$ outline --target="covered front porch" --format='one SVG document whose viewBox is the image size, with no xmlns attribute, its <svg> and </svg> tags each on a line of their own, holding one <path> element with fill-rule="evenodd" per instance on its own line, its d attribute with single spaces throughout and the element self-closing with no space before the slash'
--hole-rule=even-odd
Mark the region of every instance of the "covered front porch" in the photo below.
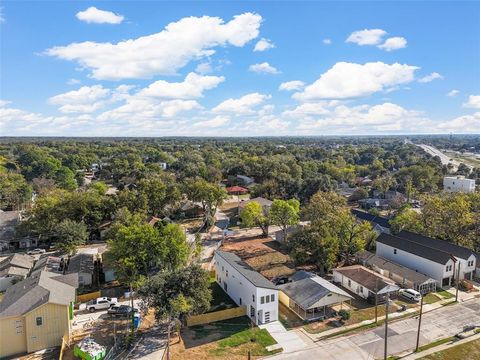
<svg viewBox="0 0 480 360">
<path fill-rule="evenodd" d="M 316 320 L 323 320 L 331 317 L 335 315 L 336 311 L 330 306 L 335 304 L 319 306 L 313 306 L 309 308 L 304 308 L 291 299 L 289 299 L 288 307 L 299 317 L 303 320 L 307 321 Z M 343 305 L 343 302 L 340 303 L 340 309 Z"/>
</svg>

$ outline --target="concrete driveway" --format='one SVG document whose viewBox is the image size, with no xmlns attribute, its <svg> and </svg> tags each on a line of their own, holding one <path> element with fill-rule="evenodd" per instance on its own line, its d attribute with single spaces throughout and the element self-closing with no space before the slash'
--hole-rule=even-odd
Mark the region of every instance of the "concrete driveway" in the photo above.
<svg viewBox="0 0 480 360">
<path fill-rule="evenodd" d="M 335 360 L 362 360 L 382 358 L 384 346 L 384 326 L 361 333 L 317 342 L 317 346 L 289 353 L 282 353 L 269 359 L 318 360 L 324 359 Z M 473 299 L 462 303 L 443 307 L 425 314 L 422 319 L 422 326 L 420 340 L 420 345 L 424 345 L 440 339 L 452 336 L 462 331 L 464 326 L 468 324 L 480 324 L 480 299 Z M 418 325 L 418 317 L 392 322 L 389 327 L 388 350 L 388 355 L 396 355 L 414 350 L 416 342 L 416 333 Z"/>
<path fill-rule="evenodd" d="M 259 325 L 259 328 L 267 330 L 270 334 L 277 342 L 283 348 L 284 352 L 294 352 L 306 348 L 307 344 L 299 337 L 295 331 L 287 331 L 283 325 L 279 321 L 276 321 L 265 324 Z"/>
</svg>

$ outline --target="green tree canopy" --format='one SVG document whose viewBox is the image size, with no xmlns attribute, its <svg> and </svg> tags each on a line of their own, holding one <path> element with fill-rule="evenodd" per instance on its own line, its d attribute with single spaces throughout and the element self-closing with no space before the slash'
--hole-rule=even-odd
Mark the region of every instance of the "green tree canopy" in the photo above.
<svg viewBox="0 0 480 360">
<path fill-rule="evenodd" d="M 245 205 L 243 209 L 240 214 L 241 221 L 243 226 L 248 227 L 260 227 L 262 231 L 263 235 L 268 238 L 270 222 L 271 224 L 270 216 L 267 209 L 257 202 L 251 201 Z"/>
<path fill-rule="evenodd" d="M 145 285 L 140 289 L 139 293 L 147 306 L 155 309 L 156 318 L 160 320 L 176 318 L 182 320 L 189 315 L 200 314 L 208 310 L 210 306 L 211 294 L 209 279 L 207 272 L 197 265 L 190 265 L 186 267 L 158 273 L 147 281 Z"/>
<path fill-rule="evenodd" d="M 60 250 L 64 253 L 71 255 L 75 254 L 78 246 L 85 244 L 88 238 L 88 233 L 86 225 L 80 222 L 77 222 L 67 219 L 59 223 L 56 228 L 55 240 L 55 244 L 56 248 Z"/>
</svg>

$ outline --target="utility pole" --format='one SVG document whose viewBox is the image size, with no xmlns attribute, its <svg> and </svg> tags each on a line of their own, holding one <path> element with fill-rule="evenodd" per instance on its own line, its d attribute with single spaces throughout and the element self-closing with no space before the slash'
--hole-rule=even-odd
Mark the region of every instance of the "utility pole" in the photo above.
<svg viewBox="0 0 480 360">
<path fill-rule="evenodd" d="M 384 351 L 384 360 L 387 360 L 387 352 L 388 334 L 388 320 L 389 302 L 389 292 L 387 292 L 386 297 L 386 305 L 385 324 L 385 332 Z"/>
<path fill-rule="evenodd" d="M 167 354 L 166 359 L 169 360 L 170 360 L 170 329 L 171 319 L 169 315 L 168 319 L 167 330 Z"/>
<path fill-rule="evenodd" d="M 378 322 L 378 278 L 376 278 L 375 293 L 375 324 L 379 323 Z"/>
<path fill-rule="evenodd" d="M 423 310 L 423 306 L 424 298 L 422 294 L 421 299 L 421 303 L 419 316 L 418 329 L 417 334 L 416 347 L 415 352 L 418 352 L 419 348 L 419 340 L 420 336 L 421 324 Z"/>
<path fill-rule="evenodd" d="M 456 283 L 456 293 L 455 300 L 457 303 L 458 299 L 459 283 L 460 277 L 460 261 L 458 264 L 457 276 Z"/>
</svg>

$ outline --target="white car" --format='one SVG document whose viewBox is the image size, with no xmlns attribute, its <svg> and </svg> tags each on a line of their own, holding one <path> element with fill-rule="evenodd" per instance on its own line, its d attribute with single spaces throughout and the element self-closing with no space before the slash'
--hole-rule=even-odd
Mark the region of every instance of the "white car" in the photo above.
<svg viewBox="0 0 480 360">
<path fill-rule="evenodd" d="M 117 298 L 102 297 L 88 301 L 86 306 L 86 310 L 90 312 L 95 312 L 96 310 L 109 309 L 112 305 L 116 305 L 118 301 Z"/>
<path fill-rule="evenodd" d="M 412 301 L 413 301 L 417 302 L 421 300 L 422 296 L 420 293 L 412 289 L 402 289 L 398 291 L 402 296 Z"/>
<path fill-rule="evenodd" d="M 31 250 L 26 253 L 29 255 L 43 254 L 47 251 L 44 249 L 37 248 L 32 250 Z"/>
</svg>

